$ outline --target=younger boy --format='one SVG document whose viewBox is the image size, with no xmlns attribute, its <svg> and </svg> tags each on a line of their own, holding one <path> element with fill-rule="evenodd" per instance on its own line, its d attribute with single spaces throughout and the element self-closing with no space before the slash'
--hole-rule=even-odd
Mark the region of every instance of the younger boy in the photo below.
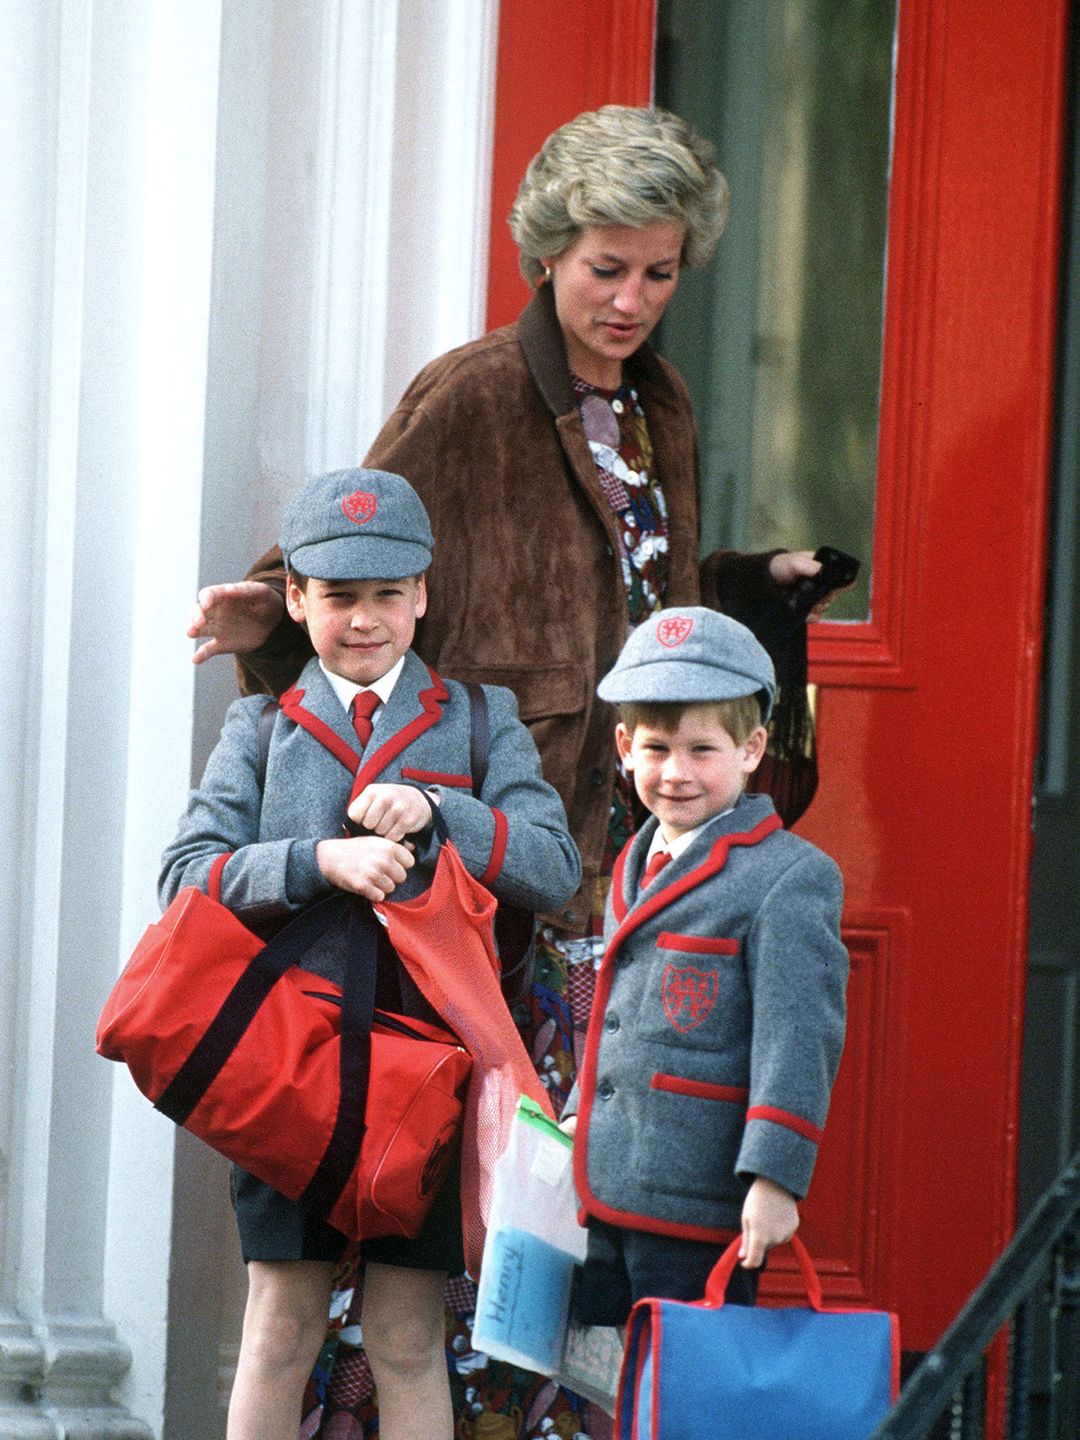
<svg viewBox="0 0 1080 1440">
<path fill-rule="evenodd" d="M 727 1298 L 753 1304 L 758 1271 L 769 1248 L 790 1238 L 798 1224 L 797 1202 L 807 1191 L 843 1042 L 848 958 L 839 936 L 842 889 L 837 865 L 813 845 L 785 831 L 768 796 L 743 794 L 745 783 L 762 758 L 775 687 L 772 661 L 747 629 L 715 611 L 695 607 L 658 612 L 634 631 L 598 693 L 619 705 L 618 752 L 651 816 L 616 861 L 607 910 L 604 951 L 578 1084 L 565 1113 L 575 1113 L 574 1175 L 590 1234 L 577 1302 L 579 1317 L 588 1323 L 621 1324 L 641 1297 L 700 1299 L 714 1261 L 741 1227 L 740 1261 Z"/>
<path fill-rule="evenodd" d="M 538 754 L 508 689 L 485 686 L 489 734 L 486 773 L 478 796 L 473 794 L 470 699 L 464 686 L 437 677 L 410 649 L 417 620 L 424 614 L 433 540 L 424 506 L 404 478 L 384 472 L 347 469 L 304 486 L 285 512 L 281 544 L 289 568 L 286 603 L 293 618 L 307 627 L 316 653 L 282 703 L 267 744 L 260 736 L 268 697 L 249 697 L 232 705 L 218 744 L 163 861 L 159 895 L 167 904 L 185 884 L 207 889 L 212 862 L 229 853 L 221 879 L 222 901 L 249 925 L 281 920 L 337 889 L 377 901 L 422 890 L 438 856 L 431 806 L 437 803 L 466 866 L 499 897 L 529 910 L 548 910 L 566 901 L 580 882 L 580 864 L 558 795 L 541 777 Z M 296 1440 L 303 1391 L 324 1337 L 333 1270 L 347 1246 L 345 1236 L 243 1171 L 234 1171 L 235 1209 L 249 1277 L 249 1294 L 227 1431 L 230 1440 Z M 452 1174 L 416 1240 L 376 1239 L 364 1243 L 363 1339 L 377 1386 L 383 1440 L 425 1440 L 453 1433 L 441 1303 L 447 1275 L 463 1270 L 459 1208 Z M 386 942 L 380 945 L 376 1000 L 384 1008 L 435 1019 Z M 335 980 L 347 958 L 322 954 L 304 963 Z"/>
</svg>

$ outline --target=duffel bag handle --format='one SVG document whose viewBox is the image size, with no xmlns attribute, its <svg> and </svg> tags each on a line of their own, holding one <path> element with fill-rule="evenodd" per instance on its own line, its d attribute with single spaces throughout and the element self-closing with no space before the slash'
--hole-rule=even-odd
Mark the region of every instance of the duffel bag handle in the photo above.
<svg viewBox="0 0 1080 1440">
<path fill-rule="evenodd" d="M 716 1263 L 706 1282 L 705 1300 L 708 1305 L 717 1308 L 724 1306 L 726 1289 L 735 1269 L 742 1240 L 740 1236 L 732 1241 Z M 798 1263 L 807 1295 L 813 1309 L 820 1312 L 824 1309 L 820 1280 L 805 1245 L 797 1235 L 793 1235 L 789 1243 Z"/>
<path fill-rule="evenodd" d="M 184 1125 L 229 1058 L 273 986 L 295 964 L 343 917 L 343 906 L 348 906 L 351 918 L 361 907 L 342 895 L 334 895 L 303 911 L 273 936 L 246 966 L 213 1020 L 154 1105 L 178 1125 Z M 371 930 L 371 960 L 349 966 L 349 970 L 371 969 L 372 1000 L 374 992 L 374 947 L 375 931 Z"/>
<path fill-rule="evenodd" d="M 358 1158 L 366 1131 L 366 1111 L 371 1062 L 371 1030 L 373 1025 L 377 964 L 378 924 L 368 904 L 353 899 L 348 906 L 346 961 L 342 987 L 339 1062 L 339 1103 L 332 1134 L 319 1164 L 297 1203 L 323 1217 L 331 1212 Z"/>
</svg>

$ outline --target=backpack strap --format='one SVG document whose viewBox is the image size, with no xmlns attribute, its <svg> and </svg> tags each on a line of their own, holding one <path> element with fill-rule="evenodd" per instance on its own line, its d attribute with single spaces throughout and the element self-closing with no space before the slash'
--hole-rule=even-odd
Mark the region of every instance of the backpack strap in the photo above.
<svg viewBox="0 0 1080 1440">
<path fill-rule="evenodd" d="M 470 704 L 470 769 L 472 777 L 472 792 L 475 798 L 479 798 L 487 774 L 490 745 L 490 724 L 486 695 L 482 686 L 474 682 L 465 682 Z"/>
</svg>

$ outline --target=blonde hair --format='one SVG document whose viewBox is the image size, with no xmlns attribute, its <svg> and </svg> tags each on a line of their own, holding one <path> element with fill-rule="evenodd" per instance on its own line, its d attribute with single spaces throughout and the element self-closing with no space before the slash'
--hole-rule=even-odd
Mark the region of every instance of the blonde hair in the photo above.
<svg viewBox="0 0 1080 1440">
<path fill-rule="evenodd" d="M 677 221 L 686 225 L 681 262 L 692 267 L 707 264 L 727 223 L 729 187 L 715 160 L 714 147 L 679 117 L 662 109 L 610 105 L 579 115 L 552 133 L 528 167 L 509 215 L 509 226 L 519 249 L 519 266 L 527 281 L 534 286 L 543 273 L 541 258 L 561 255 L 585 229 L 614 225 L 641 228 L 658 221 Z"/>
<path fill-rule="evenodd" d="M 673 734 L 687 710 L 704 708 L 713 712 L 722 727 L 737 745 L 745 743 L 753 731 L 763 724 L 762 691 L 752 694 L 725 700 L 695 702 L 622 702 L 617 707 L 621 721 L 632 735 L 638 725 L 648 725 Z"/>
</svg>

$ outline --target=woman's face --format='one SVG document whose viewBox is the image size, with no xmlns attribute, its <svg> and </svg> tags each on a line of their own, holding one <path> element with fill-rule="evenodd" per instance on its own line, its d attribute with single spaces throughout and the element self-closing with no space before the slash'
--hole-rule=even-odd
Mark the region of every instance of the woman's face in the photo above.
<svg viewBox="0 0 1080 1440">
<path fill-rule="evenodd" d="M 565 340 L 570 367 L 581 379 L 605 389 L 616 389 L 622 381 L 622 364 L 647 339 L 663 314 L 677 286 L 685 227 L 681 222 L 660 220 L 643 227 L 609 226 L 586 229 L 560 256 L 541 259 L 552 272 L 556 312 Z"/>
</svg>

